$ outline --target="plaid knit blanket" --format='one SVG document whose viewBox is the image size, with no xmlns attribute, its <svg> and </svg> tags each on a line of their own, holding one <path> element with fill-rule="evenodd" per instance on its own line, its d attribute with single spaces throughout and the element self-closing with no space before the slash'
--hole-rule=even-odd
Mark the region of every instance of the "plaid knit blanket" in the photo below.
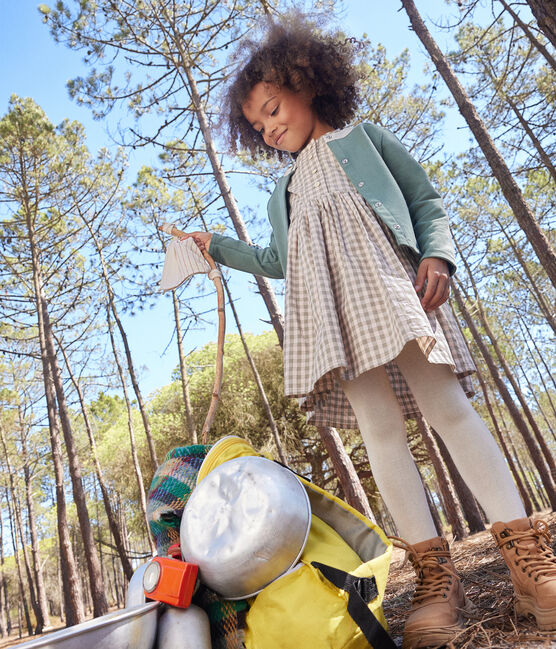
<svg viewBox="0 0 556 649">
<path fill-rule="evenodd" d="M 197 475 L 203 460 L 211 447 L 206 445 L 193 445 L 174 449 L 168 453 L 154 475 L 148 494 L 147 515 L 151 534 L 154 540 L 159 556 L 166 556 L 171 545 L 179 542 L 181 517 L 186 503 L 196 484 Z M 201 586 L 195 595 L 194 602 L 206 611 L 209 616 L 213 649 L 244 649 L 244 641 L 245 617 L 249 606 L 245 600 L 232 601 L 223 599 L 207 587 Z"/>
</svg>

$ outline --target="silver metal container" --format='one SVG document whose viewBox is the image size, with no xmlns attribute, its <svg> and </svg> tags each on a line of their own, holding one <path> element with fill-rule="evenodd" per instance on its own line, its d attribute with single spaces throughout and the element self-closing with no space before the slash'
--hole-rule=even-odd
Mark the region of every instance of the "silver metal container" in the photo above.
<svg viewBox="0 0 556 649">
<path fill-rule="evenodd" d="M 196 486 L 184 509 L 180 531 L 181 548 L 184 559 L 199 566 L 201 581 L 227 599 L 242 599 L 254 595 L 297 563 L 306 544 L 311 522 L 311 508 L 305 489 L 295 474 L 284 467 L 265 458 L 254 456 L 246 456 L 227 461 L 214 469 Z"/>
<path fill-rule="evenodd" d="M 145 595 L 143 584 L 143 576 L 146 569 L 150 564 L 152 562 L 149 560 L 138 567 L 133 574 L 130 580 L 127 588 L 125 606 L 127 608 L 131 608 L 136 606 L 143 605 L 147 602 Z"/>
<path fill-rule="evenodd" d="M 157 637 L 157 649 L 211 649 L 211 639 L 209 619 L 205 611 L 194 605 L 190 605 L 186 610 L 174 607 L 169 607 L 164 610 L 159 619 Z"/>
<path fill-rule="evenodd" d="M 96 649 L 152 649 L 155 642 L 156 636 L 159 602 L 151 602 L 150 603 L 120 610 L 56 632 L 46 634 L 34 640 L 18 645 L 19 649 Z"/>
</svg>

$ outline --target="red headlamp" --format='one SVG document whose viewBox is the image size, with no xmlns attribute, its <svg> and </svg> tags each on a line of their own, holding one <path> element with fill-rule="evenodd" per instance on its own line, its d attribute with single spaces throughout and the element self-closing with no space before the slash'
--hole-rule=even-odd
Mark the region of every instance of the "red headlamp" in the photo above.
<svg viewBox="0 0 556 649">
<path fill-rule="evenodd" d="M 187 563 L 177 559 L 165 557 L 154 557 L 146 568 L 143 577 L 143 586 L 146 598 L 166 603 L 181 608 L 187 608 L 191 602 L 197 582 L 198 565 Z"/>
</svg>

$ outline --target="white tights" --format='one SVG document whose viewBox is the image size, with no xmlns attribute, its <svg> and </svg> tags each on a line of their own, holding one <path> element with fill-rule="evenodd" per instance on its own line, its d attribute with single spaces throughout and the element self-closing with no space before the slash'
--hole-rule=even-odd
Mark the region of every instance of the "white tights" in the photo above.
<svg viewBox="0 0 556 649">
<path fill-rule="evenodd" d="M 501 452 L 485 424 L 473 408 L 453 372 L 449 366 L 429 363 L 414 340 L 403 348 L 396 361 L 425 419 L 444 441 L 455 464 L 472 492 L 483 508 L 490 522 L 512 520 L 526 515 L 518 493 Z M 384 367 L 377 367 L 350 381 L 341 381 L 342 387 L 355 413 L 366 448 L 375 481 L 402 537 L 410 543 L 415 543 L 435 537 L 437 533 L 428 507 L 424 489 L 417 469 L 408 447 L 404 419 Z"/>
</svg>

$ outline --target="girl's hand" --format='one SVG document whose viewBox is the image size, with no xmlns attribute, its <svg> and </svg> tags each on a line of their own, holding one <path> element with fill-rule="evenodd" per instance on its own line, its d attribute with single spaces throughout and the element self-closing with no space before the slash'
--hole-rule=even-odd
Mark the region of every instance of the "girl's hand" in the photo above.
<svg viewBox="0 0 556 649">
<path fill-rule="evenodd" d="M 444 303 L 449 298 L 450 288 L 449 268 L 447 262 L 440 258 L 430 257 L 422 260 L 418 268 L 415 285 L 415 289 L 418 294 L 422 291 L 426 282 L 426 289 L 423 296 L 420 299 L 422 307 L 426 312 L 434 310 Z"/>
<path fill-rule="evenodd" d="M 192 238 L 200 250 L 208 250 L 212 236 L 212 233 L 206 232 L 192 232 L 190 233 L 186 233 L 182 236 L 179 237 L 180 240 L 184 240 L 188 238 Z"/>
</svg>

